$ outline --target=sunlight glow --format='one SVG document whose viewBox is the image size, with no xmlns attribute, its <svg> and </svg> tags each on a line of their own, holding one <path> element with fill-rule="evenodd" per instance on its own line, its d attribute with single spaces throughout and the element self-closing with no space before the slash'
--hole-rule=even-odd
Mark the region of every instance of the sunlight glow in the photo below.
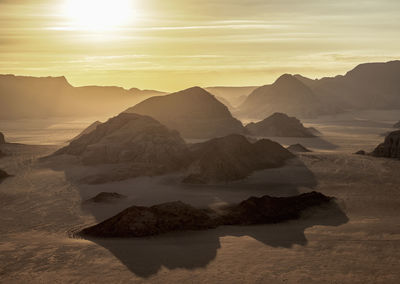
<svg viewBox="0 0 400 284">
<path fill-rule="evenodd" d="M 70 22 L 70 27 L 77 29 L 99 31 L 111 30 L 120 27 L 126 26 L 130 24 L 134 18 L 135 14 L 133 8 L 132 0 L 66 0 L 65 4 L 63 7 L 63 12 Z"/>
</svg>

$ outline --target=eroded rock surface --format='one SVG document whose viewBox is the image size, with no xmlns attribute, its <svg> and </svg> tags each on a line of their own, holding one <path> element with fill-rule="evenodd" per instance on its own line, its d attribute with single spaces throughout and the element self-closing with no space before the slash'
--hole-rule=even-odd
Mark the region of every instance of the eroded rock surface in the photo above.
<svg viewBox="0 0 400 284">
<path fill-rule="evenodd" d="M 126 209 L 117 215 L 102 222 L 96 225 L 82 230 L 78 234 L 84 237 L 142 237 L 156 235 L 173 231 L 194 230 L 202 230 L 214 228 L 223 225 L 240 225 L 263 224 L 277 223 L 300 218 L 302 213 L 309 208 L 331 203 L 332 198 L 317 192 L 311 192 L 291 197 L 276 197 L 264 196 L 259 198 L 252 197 L 238 204 L 225 207 L 219 210 L 205 209 L 199 209 L 179 201 L 161 204 L 149 207 L 135 206 Z"/>
</svg>

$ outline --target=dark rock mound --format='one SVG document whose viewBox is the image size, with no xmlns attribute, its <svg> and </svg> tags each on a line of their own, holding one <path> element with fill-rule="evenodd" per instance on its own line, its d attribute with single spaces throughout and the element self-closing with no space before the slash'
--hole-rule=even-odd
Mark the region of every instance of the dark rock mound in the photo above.
<svg viewBox="0 0 400 284">
<path fill-rule="evenodd" d="M 2 180 L 8 177 L 10 177 L 10 175 L 6 172 L 4 170 L 0 169 L 0 180 Z"/>
<path fill-rule="evenodd" d="M 78 156 L 84 165 L 97 165 L 112 164 L 115 171 L 118 176 L 116 180 L 143 175 L 149 175 L 162 174 L 175 171 L 181 169 L 190 163 L 190 157 L 188 149 L 185 143 L 178 132 L 170 130 L 152 118 L 136 114 L 124 113 L 110 119 L 105 123 L 98 125 L 95 130 L 73 141 L 67 146 L 57 151 L 54 155 L 68 154 Z M 111 177 L 107 177 L 107 180 L 114 179 Z"/>
<path fill-rule="evenodd" d="M 278 167 L 284 165 L 285 161 L 295 156 L 279 144 L 269 140 L 263 139 L 253 143 L 249 142 L 245 137 L 237 134 L 233 134 L 225 137 L 213 139 L 203 143 L 193 144 L 190 148 L 194 161 L 188 169 L 187 174 L 183 181 L 186 183 L 206 183 L 225 182 L 243 179 L 256 170 Z"/>
<path fill-rule="evenodd" d="M 302 153 L 309 152 L 313 152 L 302 145 L 300 144 L 292 144 L 294 145 L 290 145 L 287 149 L 288 150 L 291 152 L 304 152 Z"/>
<path fill-rule="evenodd" d="M 372 153 L 373 156 L 400 159 L 400 130 L 389 133 L 386 137 L 384 141 L 384 142 L 377 146 L 377 147 Z"/>
<path fill-rule="evenodd" d="M 311 131 L 303 126 L 303 125 L 297 118 L 293 117 L 289 117 L 288 115 L 281 113 L 276 113 L 257 123 L 251 123 L 246 125 L 246 129 L 254 136 L 287 137 L 314 137 Z"/>
<path fill-rule="evenodd" d="M 6 143 L 5 139 L 4 134 L 0 132 L 0 144 L 5 144 Z"/>
<path fill-rule="evenodd" d="M 332 198 L 316 192 L 313 192 L 291 197 L 275 197 L 265 196 L 260 198 L 252 197 L 236 205 L 228 206 L 217 211 L 210 209 L 198 209 L 179 201 L 161 204 L 150 207 L 133 206 L 123 211 L 115 216 L 96 225 L 82 230 L 78 235 L 90 237 L 142 237 L 155 235 L 165 233 L 172 231 L 193 230 L 203 230 L 213 228 L 222 225 L 240 225 L 263 224 L 277 223 L 300 218 L 302 213 L 307 209 L 325 204 L 329 204 Z"/>
<path fill-rule="evenodd" d="M 100 121 L 96 121 L 90 125 L 85 129 L 78 135 L 72 139 L 71 140 L 71 141 L 76 140 L 82 137 L 83 135 L 88 134 L 94 131 L 97 127 L 97 126 L 101 124 L 101 122 Z"/>
<path fill-rule="evenodd" d="M 309 193 L 305 193 L 297 196 L 287 197 L 277 197 L 265 196 L 258 198 L 252 197 L 244 201 L 237 205 L 230 207 L 222 216 L 223 222 L 222 220 L 223 225 L 241 225 L 262 224 L 277 223 L 300 218 L 302 212 L 307 209 L 316 206 L 328 203 L 333 199 L 317 192 L 311 192 Z"/>
<path fill-rule="evenodd" d="M 121 199 L 123 199 L 128 198 L 124 195 L 123 195 L 113 192 L 102 192 L 97 195 L 96 196 L 85 201 L 85 203 L 109 203 L 117 201 Z"/>
<path fill-rule="evenodd" d="M 216 227 L 216 223 L 211 217 L 208 210 L 202 209 L 197 209 L 184 203 L 178 201 L 147 207 L 133 206 L 125 210 L 113 217 L 97 225 L 85 229 L 81 231 L 82 235 L 102 237 L 142 237 L 160 234 L 172 231 L 191 230 L 202 230 Z"/>
<path fill-rule="evenodd" d="M 395 124 L 394 125 L 393 127 L 396 128 L 400 128 L 400 121 Z"/>
<path fill-rule="evenodd" d="M 126 110 L 127 113 L 136 113 L 153 117 L 171 129 L 178 130 L 181 135 L 186 138 L 196 138 L 201 139 L 218 137 L 236 133 L 244 133 L 246 131 L 240 121 L 234 118 L 226 106 L 205 90 L 199 87 L 195 87 L 165 96 L 152 97 Z"/>
<path fill-rule="evenodd" d="M 364 150 L 360 150 L 356 152 L 353 154 L 360 155 L 366 155 L 366 152 Z"/>
</svg>

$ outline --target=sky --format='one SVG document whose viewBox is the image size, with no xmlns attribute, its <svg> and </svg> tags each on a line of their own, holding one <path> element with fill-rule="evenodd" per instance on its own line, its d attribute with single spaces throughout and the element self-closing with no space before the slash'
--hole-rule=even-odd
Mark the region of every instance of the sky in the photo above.
<svg viewBox="0 0 400 284">
<path fill-rule="evenodd" d="M 361 63 L 393 60 L 400 59 L 400 0 L 394 0 L 336 0 L 212 0 L 150 0 L 144 1 L 130 0 L 0 0 L 0 74 L 11 74 L 37 76 L 66 76 L 69 82 L 75 86 L 88 85 L 113 85 L 170 91 L 174 91 L 193 86 L 256 86 L 271 83 L 283 73 L 301 74 L 313 78 L 343 74 Z"/>
</svg>

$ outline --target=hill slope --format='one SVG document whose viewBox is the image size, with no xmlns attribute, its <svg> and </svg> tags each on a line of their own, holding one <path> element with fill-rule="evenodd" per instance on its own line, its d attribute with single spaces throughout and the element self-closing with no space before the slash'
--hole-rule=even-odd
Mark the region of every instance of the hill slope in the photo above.
<svg viewBox="0 0 400 284">
<path fill-rule="evenodd" d="M 200 87 L 194 87 L 182 91 L 164 96 L 152 97 L 126 110 L 127 113 L 136 113 L 153 117 L 168 127 L 179 131 L 182 136 L 186 138 L 196 138 L 200 139 L 217 137 L 235 133 L 245 133 L 245 130 L 241 122 L 233 117 L 226 106 L 221 103 L 212 95 Z"/>
</svg>

